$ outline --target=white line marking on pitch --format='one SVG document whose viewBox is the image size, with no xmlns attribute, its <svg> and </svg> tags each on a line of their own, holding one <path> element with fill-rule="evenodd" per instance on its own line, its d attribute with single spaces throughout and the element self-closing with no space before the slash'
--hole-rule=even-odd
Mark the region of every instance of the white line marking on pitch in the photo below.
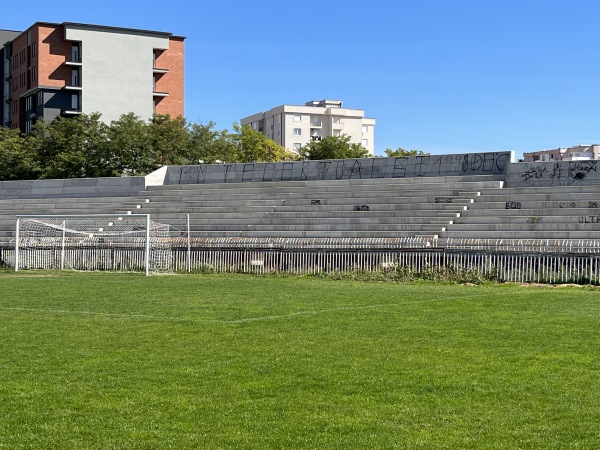
<svg viewBox="0 0 600 450">
<path fill-rule="evenodd" d="M 324 314 L 334 312 L 351 311 L 365 309 L 370 309 L 428 303 L 459 299 L 466 300 L 490 296 L 486 295 L 477 295 L 462 297 L 446 297 L 434 299 L 400 303 L 377 304 L 357 306 L 348 306 L 318 310 L 313 310 L 299 311 L 287 314 L 266 316 L 253 317 L 231 320 L 182 318 L 178 317 L 160 316 L 141 314 L 109 313 L 86 311 L 61 310 L 30 308 L 10 307 L 0 306 L 0 310 L 41 313 L 69 315 L 97 316 L 102 317 L 129 318 L 136 318 L 154 320 L 178 322 L 217 323 L 230 324 L 291 318 L 296 316 Z"/>
</svg>

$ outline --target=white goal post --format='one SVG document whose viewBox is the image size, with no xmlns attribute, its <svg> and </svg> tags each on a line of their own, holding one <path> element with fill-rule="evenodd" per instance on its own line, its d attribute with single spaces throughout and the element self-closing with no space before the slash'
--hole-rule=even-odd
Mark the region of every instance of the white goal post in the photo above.
<svg viewBox="0 0 600 450">
<path fill-rule="evenodd" d="M 37 269 L 60 269 L 126 271 L 143 271 L 147 276 L 152 271 L 168 271 L 171 265 L 168 242 L 170 235 L 170 226 L 150 221 L 150 214 L 93 214 L 90 215 L 17 215 L 15 242 L 15 271 L 26 268 Z"/>
</svg>

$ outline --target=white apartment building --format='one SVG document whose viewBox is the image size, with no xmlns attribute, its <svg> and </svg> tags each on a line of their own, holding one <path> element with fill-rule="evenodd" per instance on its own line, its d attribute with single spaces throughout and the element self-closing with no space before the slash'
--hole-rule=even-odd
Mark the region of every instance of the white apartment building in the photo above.
<svg viewBox="0 0 600 450">
<path fill-rule="evenodd" d="M 258 113 L 241 119 L 241 125 L 247 125 L 262 133 L 290 151 L 296 151 L 307 144 L 312 140 L 319 140 L 328 136 L 334 136 L 349 135 L 351 143 L 360 143 L 368 150 L 370 154 L 374 154 L 374 134 L 375 118 L 365 118 L 364 110 L 358 109 L 342 108 L 342 101 L 336 100 L 323 100 L 319 101 L 308 101 L 304 106 L 294 105 L 282 105 L 264 112 Z"/>
</svg>

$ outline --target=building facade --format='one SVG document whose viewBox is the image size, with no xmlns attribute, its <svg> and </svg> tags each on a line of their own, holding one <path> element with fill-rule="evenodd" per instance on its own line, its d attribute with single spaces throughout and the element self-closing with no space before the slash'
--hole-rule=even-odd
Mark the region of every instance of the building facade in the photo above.
<svg viewBox="0 0 600 450">
<path fill-rule="evenodd" d="M 374 154 L 374 134 L 375 118 L 365 118 L 364 110 L 344 108 L 341 101 L 335 100 L 308 101 L 304 106 L 292 105 L 282 105 L 264 112 L 258 113 L 241 119 L 241 124 L 249 126 L 261 132 L 288 150 L 296 152 L 312 140 L 319 140 L 328 136 L 349 136 L 351 142 L 361 144 L 368 150 L 370 154 Z"/>
<path fill-rule="evenodd" d="M 600 160 L 600 145 L 595 144 L 593 145 L 583 145 L 567 148 L 560 148 L 548 150 L 544 150 L 535 152 L 523 152 L 523 162 L 537 162 L 565 161 L 588 160 Z"/>
<path fill-rule="evenodd" d="M 36 120 L 50 121 L 59 116 L 71 116 L 83 113 L 101 113 L 101 119 L 108 123 L 130 112 L 144 119 L 151 118 L 154 113 L 176 116 L 184 114 L 184 38 L 170 33 L 74 23 L 57 23 L 37 22 L 25 31 L 20 33 L 0 31 L 3 46 L 1 62 L 4 79 L 2 94 L 3 105 L 0 125 L 19 129 L 28 134 Z"/>
</svg>

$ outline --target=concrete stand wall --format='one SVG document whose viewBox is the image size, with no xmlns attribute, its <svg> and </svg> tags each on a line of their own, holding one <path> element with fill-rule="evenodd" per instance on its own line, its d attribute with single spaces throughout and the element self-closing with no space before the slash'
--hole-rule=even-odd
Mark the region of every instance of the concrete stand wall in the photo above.
<svg viewBox="0 0 600 450">
<path fill-rule="evenodd" d="M 225 164 L 182 166 L 168 166 L 165 181 L 165 185 L 252 182 L 305 181 L 324 180 L 396 178 L 478 175 L 503 175 L 506 168 L 513 159 L 513 152 L 499 152 L 495 153 L 481 153 L 404 157 L 285 162 L 269 163 Z"/>
</svg>

